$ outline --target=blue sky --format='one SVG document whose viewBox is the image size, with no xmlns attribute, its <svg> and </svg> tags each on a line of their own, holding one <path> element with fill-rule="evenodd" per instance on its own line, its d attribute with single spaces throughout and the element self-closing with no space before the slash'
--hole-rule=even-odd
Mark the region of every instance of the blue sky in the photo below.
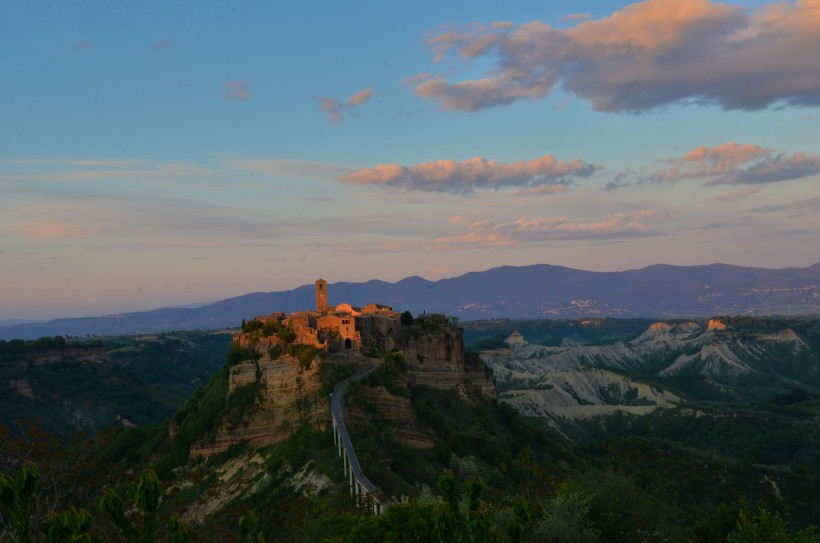
<svg viewBox="0 0 820 543">
<path fill-rule="evenodd" d="M 547 263 L 600 271 L 636 268 L 660 262 L 684 265 L 718 262 L 761 267 L 807 266 L 820 260 L 820 59 L 806 52 L 820 50 L 820 1 L 719 3 L 702 0 L 531 2 L 315 2 L 307 3 L 229 2 L 15 2 L 0 0 L 0 304 L 0 320 L 96 315 L 213 300 L 248 292 L 289 289 L 321 277 L 334 281 L 397 280 L 414 274 L 433 279 L 504 265 Z"/>
</svg>

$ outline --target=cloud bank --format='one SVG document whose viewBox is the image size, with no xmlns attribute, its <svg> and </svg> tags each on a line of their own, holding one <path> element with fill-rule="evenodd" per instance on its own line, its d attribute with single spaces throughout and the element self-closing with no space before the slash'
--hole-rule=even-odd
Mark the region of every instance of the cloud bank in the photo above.
<svg viewBox="0 0 820 543">
<path fill-rule="evenodd" d="M 493 248 L 508 248 L 530 243 L 573 240 L 608 240 L 651 236 L 660 234 L 660 227 L 667 219 L 666 215 L 652 210 L 637 210 L 632 212 L 610 214 L 597 219 L 587 220 L 563 216 L 547 218 L 521 219 L 510 222 L 497 222 L 487 219 L 472 221 L 459 216 L 450 219 L 454 231 L 446 235 L 422 240 L 369 242 L 356 242 L 334 246 L 335 251 L 354 254 L 433 252 L 471 250 Z"/>
<path fill-rule="evenodd" d="M 600 167 L 575 158 L 568 161 L 559 160 L 549 154 L 529 161 L 521 161 L 514 163 L 501 163 L 481 157 L 477 157 L 462 161 L 444 160 L 425 162 L 414 165 L 384 164 L 362 169 L 339 178 L 342 183 L 372 187 L 386 187 L 408 191 L 416 191 L 467 195 L 479 189 L 500 189 L 514 187 L 533 193 L 547 193 L 560 192 L 572 178 L 589 176 Z"/>
<path fill-rule="evenodd" d="M 563 30 L 537 20 L 518 25 L 507 24 L 471 25 L 464 31 L 453 29 L 428 38 L 436 63 L 451 55 L 463 61 L 492 65 L 480 78 L 455 81 L 441 75 L 421 74 L 405 81 L 415 86 L 416 95 L 439 102 L 444 108 L 470 111 L 548 96 L 557 86 L 591 101 L 596 110 L 634 113 L 677 104 L 710 104 L 729 110 L 757 110 L 775 106 L 820 106 L 820 56 L 809 53 L 820 50 L 820 0 L 769 3 L 753 8 L 704 0 L 647 0 L 627 6 L 600 20 L 565 18 L 581 22 Z"/>
</svg>

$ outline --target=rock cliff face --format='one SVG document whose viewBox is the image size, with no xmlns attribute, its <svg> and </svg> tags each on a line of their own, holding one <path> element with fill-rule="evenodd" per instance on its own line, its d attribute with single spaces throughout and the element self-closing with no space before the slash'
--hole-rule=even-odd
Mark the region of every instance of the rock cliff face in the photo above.
<svg viewBox="0 0 820 543">
<path fill-rule="evenodd" d="M 327 399 L 318 394 L 321 385 L 317 376 L 319 365 L 318 357 L 313 358 L 309 365 L 303 367 L 299 359 L 288 355 L 272 358 L 268 349 L 275 343 L 268 338 L 256 341 L 250 334 L 238 334 L 234 339 L 234 344 L 259 355 L 259 360 L 246 360 L 229 368 L 226 411 L 215 432 L 192 444 L 190 456 L 210 456 L 225 451 L 232 445 L 245 441 L 257 446 L 262 446 L 284 440 L 301 421 L 312 421 L 322 424 L 327 421 L 329 408 Z"/>
<path fill-rule="evenodd" d="M 349 401 L 346 403 L 348 421 L 352 428 L 362 428 L 366 423 L 366 419 L 375 413 L 387 422 L 394 434 L 397 441 L 418 448 L 430 448 L 435 445 L 434 436 L 419 419 L 414 411 L 406 384 L 396 384 L 403 390 L 408 391 L 406 396 L 393 394 L 383 386 L 363 387 L 362 392 L 366 397 L 366 402 Z"/>
<path fill-rule="evenodd" d="M 396 342 L 397 348 L 403 353 L 404 363 L 402 369 L 393 373 L 390 388 L 365 380 L 359 394 L 360 398 L 350 401 L 348 411 L 353 426 L 361 428 L 373 410 L 390 425 L 397 441 L 419 448 L 429 448 L 435 445 L 436 435 L 424 425 L 416 415 L 411 402 L 411 386 L 420 385 L 442 390 L 454 390 L 465 400 L 473 401 L 480 397 L 487 399 L 496 399 L 495 384 L 491 373 L 480 359 L 465 357 L 462 330 L 440 322 L 434 330 L 417 326 L 405 329 Z"/>
<path fill-rule="evenodd" d="M 73 360 L 98 363 L 108 361 L 107 356 L 103 347 L 82 347 L 68 346 L 63 349 L 52 349 L 41 351 L 31 351 L 26 353 L 26 362 L 37 365 L 42 364 L 58 363 L 67 360 Z"/>
<path fill-rule="evenodd" d="M 465 358 L 463 337 L 461 329 L 448 329 L 444 331 L 416 336 L 411 333 L 404 338 L 402 348 L 407 364 L 407 382 L 412 385 L 423 385 L 442 390 L 456 390 L 465 399 L 476 393 L 489 399 L 496 398 L 495 384 L 491 373 L 486 371 L 483 363 L 479 360 L 472 361 Z"/>
<path fill-rule="evenodd" d="M 329 399 L 320 394 L 321 385 L 318 375 L 321 358 L 313 351 L 299 351 L 298 338 L 287 344 L 277 336 L 261 337 L 253 333 L 239 333 L 234 338 L 234 348 L 244 353 L 242 359 L 229 367 L 225 412 L 214 430 L 191 446 L 190 456 L 210 456 L 225 451 L 232 445 L 246 441 L 258 447 L 284 440 L 299 423 L 307 421 L 322 425 L 329 421 Z M 353 425 L 362 424 L 367 417 L 375 413 L 387 422 L 399 441 L 417 447 L 432 447 L 434 436 L 418 419 L 411 403 L 410 392 L 412 385 L 422 385 L 442 390 L 453 390 L 468 401 L 481 396 L 488 399 L 496 398 L 495 386 L 492 374 L 480 360 L 465 357 L 462 330 L 452 325 L 442 316 L 429 316 L 410 327 L 368 335 L 380 339 L 378 345 L 389 346 L 402 353 L 403 362 L 389 389 L 381 383 L 362 384 L 358 392 L 366 401 L 358 403 L 350 402 L 348 414 Z M 350 353 L 345 364 L 381 364 L 382 360 Z M 290 352 L 296 346 L 296 356 L 280 352 Z"/>
</svg>

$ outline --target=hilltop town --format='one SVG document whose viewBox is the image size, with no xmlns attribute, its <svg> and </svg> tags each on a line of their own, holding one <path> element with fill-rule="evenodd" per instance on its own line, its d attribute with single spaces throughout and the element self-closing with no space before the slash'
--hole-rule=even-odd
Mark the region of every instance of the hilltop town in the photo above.
<svg viewBox="0 0 820 543">
<path fill-rule="evenodd" d="M 492 375 L 479 359 L 465 356 L 463 333 L 456 320 L 441 314 L 423 314 L 415 317 L 407 311 L 399 313 L 390 306 L 374 303 L 359 307 L 348 303 L 328 304 L 328 283 L 322 278 L 315 282 L 315 309 L 290 313 L 274 312 L 243 322 L 242 331 L 234 336 L 226 384 L 229 398 L 248 396 L 253 402 L 219 421 L 214 430 L 192 443 L 190 456 L 211 456 L 243 441 L 261 445 L 278 442 L 290 435 L 294 427 L 308 421 L 322 426 L 328 422 L 327 395 L 321 394 L 323 374 L 341 366 L 360 367 L 381 365 L 384 360 L 400 361 L 401 371 L 391 378 L 391 391 L 376 385 L 366 395 L 378 405 L 379 415 L 394 422 L 398 439 L 415 446 L 432 447 L 433 440 L 413 416 L 408 390 L 411 385 L 421 385 L 441 390 L 452 390 L 464 399 L 477 395 L 488 398 L 496 397 Z"/>
<path fill-rule="evenodd" d="M 392 307 L 375 303 L 371 303 L 363 307 L 357 307 L 347 303 L 329 306 L 327 300 L 327 281 L 318 278 L 315 282 L 315 310 L 305 310 L 286 315 L 280 312 L 276 312 L 254 319 L 266 325 L 281 326 L 296 335 L 291 340 L 297 344 L 322 349 L 327 353 L 331 354 L 353 349 L 360 351 L 367 348 L 388 352 L 396 347 L 396 339 L 400 334 L 400 313 L 393 311 Z"/>
</svg>

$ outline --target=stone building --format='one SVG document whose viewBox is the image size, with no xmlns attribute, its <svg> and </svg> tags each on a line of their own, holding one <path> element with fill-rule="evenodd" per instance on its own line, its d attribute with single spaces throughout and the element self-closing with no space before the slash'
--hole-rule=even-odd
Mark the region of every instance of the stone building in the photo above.
<svg viewBox="0 0 820 543">
<path fill-rule="evenodd" d="M 323 348 L 330 353 L 351 349 L 388 352 L 395 347 L 395 340 L 401 333 L 400 314 L 387 305 L 372 303 L 360 308 L 344 302 L 334 306 L 328 305 L 327 282 L 323 279 L 318 279 L 315 283 L 316 310 L 296 312 L 286 316 L 280 312 L 257 318 L 266 322 L 275 319 L 295 333 L 295 343 Z"/>
</svg>

